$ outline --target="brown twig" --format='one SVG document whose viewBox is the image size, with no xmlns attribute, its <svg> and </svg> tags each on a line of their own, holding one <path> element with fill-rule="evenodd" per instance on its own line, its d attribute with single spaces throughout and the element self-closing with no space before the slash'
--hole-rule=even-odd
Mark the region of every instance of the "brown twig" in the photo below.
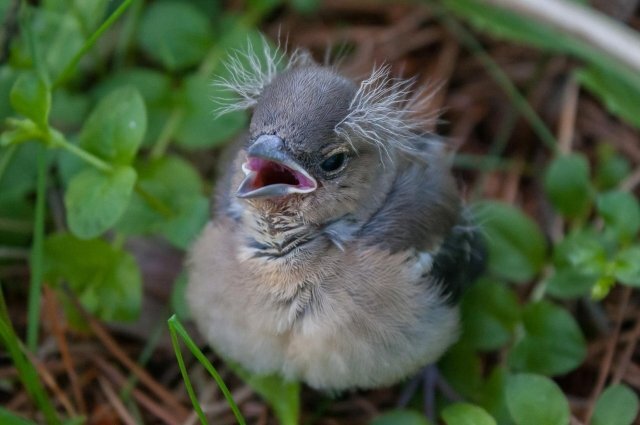
<svg viewBox="0 0 640 425">
<path fill-rule="evenodd" d="M 73 396 L 80 412 L 86 414 L 87 410 L 86 405 L 78 379 L 74 363 L 69 351 L 66 336 L 61 327 L 59 321 L 59 311 L 55 294 L 46 284 L 44 287 L 44 304 L 45 314 L 48 318 L 52 332 L 56 340 L 65 370 L 69 378 L 71 384 Z"/>
<path fill-rule="evenodd" d="M 171 408 L 182 421 L 189 416 L 188 410 L 180 403 L 174 395 L 152 377 L 146 370 L 142 368 L 123 351 L 115 340 L 103 326 L 84 309 L 74 297 L 71 293 L 69 296 L 77 309 L 79 310 L 93 332 L 113 357 L 115 358 L 128 369 L 150 390 L 161 400 Z"/>
<path fill-rule="evenodd" d="M 98 382 L 101 388 L 107 399 L 118 415 L 123 422 L 127 425 L 137 425 L 135 420 L 126 408 L 111 386 L 111 384 L 105 379 L 101 377 L 98 377 Z"/>
<path fill-rule="evenodd" d="M 590 395 L 588 407 L 584 416 L 584 422 L 589 424 L 594 411 L 596 401 L 603 390 L 611 367 L 624 316 L 632 291 L 631 287 L 624 287 L 620 303 L 619 303 L 615 320 L 615 326 L 613 332 L 609 338 L 606 350 L 601 363 L 596 383 Z"/>
<path fill-rule="evenodd" d="M 636 316 L 635 324 L 631 332 L 631 336 L 624 350 L 621 355 L 616 369 L 612 379 L 612 383 L 615 384 L 619 383 L 626 372 L 628 367 L 630 363 L 639 338 L 640 338 L 640 312 Z"/>
<path fill-rule="evenodd" d="M 571 152 L 575 129 L 577 107 L 579 94 L 579 87 L 574 78 L 569 78 L 566 84 L 563 96 L 563 100 L 558 129 L 558 144 L 559 152 L 563 154 L 567 154 Z"/>
<path fill-rule="evenodd" d="M 181 425 L 187 417 L 172 411 L 170 407 L 165 407 L 159 404 L 147 395 L 138 389 L 134 389 L 132 392 L 134 399 L 143 407 L 153 415 L 168 425 Z M 127 380 L 123 374 L 119 372 L 116 368 L 100 357 L 95 357 L 94 362 L 98 368 L 102 371 L 104 375 L 121 388 L 127 384 Z"/>
<path fill-rule="evenodd" d="M 74 407 L 65 393 L 60 387 L 55 379 L 37 358 L 32 353 L 24 349 L 24 353 L 35 367 L 40 377 L 47 387 L 51 389 L 56 398 L 64 408 L 67 413 L 71 416 L 76 416 L 77 414 Z"/>
</svg>

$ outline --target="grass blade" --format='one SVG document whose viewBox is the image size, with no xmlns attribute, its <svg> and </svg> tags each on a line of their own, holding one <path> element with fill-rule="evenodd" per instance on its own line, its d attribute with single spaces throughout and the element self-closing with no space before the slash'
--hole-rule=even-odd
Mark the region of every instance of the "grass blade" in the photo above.
<svg viewBox="0 0 640 425">
<path fill-rule="evenodd" d="M 56 88 L 66 81 L 73 72 L 81 59 L 94 45 L 104 32 L 108 30 L 111 26 L 127 9 L 134 0 L 124 0 L 120 5 L 100 26 L 89 38 L 78 52 L 74 56 L 54 82 L 53 87 Z"/>
<path fill-rule="evenodd" d="M 47 163 L 47 151 L 42 149 L 38 152 L 37 163 L 38 170 L 37 185 L 36 206 L 33 239 L 30 262 L 31 270 L 31 278 L 29 290 L 28 305 L 27 338 L 27 347 L 31 352 L 35 352 L 37 348 L 41 298 L 43 274 L 43 246 L 44 234 L 45 206 Z"/>
<path fill-rule="evenodd" d="M 0 340 L 6 348 L 18 372 L 20 378 L 26 390 L 44 416 L 47 424 L 52 425 L 59 425 L 61 422 L 53 405 L 47 395 L 41 383 L 37 372 L 35 368 L 25 355 L 23 351 L 25 349 L 15 332 L 10 321 L 1 288 L 0 289 Z M 0 419 L 4 417 L 0 414 Z"/>
<path fill-rule="evenodd" d="M 240 425 L 247 425 L 229 390 L 219 374 L 211 363 L 193 341 L 188 334 L 186 330 L 174 314 L 168 321 L 172 341 L 178 362 L 189 396 L 203 425 L 207 423 L 188 376 L 180 348 L 177 336 L 179 335 L 191 352 L 215 380 L 226 399 L 237 420 Z"/>
</svg>

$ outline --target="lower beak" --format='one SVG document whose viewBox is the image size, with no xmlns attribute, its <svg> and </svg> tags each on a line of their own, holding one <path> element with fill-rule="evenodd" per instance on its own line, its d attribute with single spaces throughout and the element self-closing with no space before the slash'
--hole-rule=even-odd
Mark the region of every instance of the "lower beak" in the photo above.
<svg viewBox="0 0 640 425">
<path fill-rule="evenodd" d="M 285 148 L 283 142 L 279 137 L 272 135 L 261 135 L 249 148 L 247 152 L 247 160 L 242 167 L 246 176 L 238 188 L 236 195 L 241 198 L 249 199 L 256 198 L 266 198 L 286 196 L 295 193 L 310 193 L 317 189 L 317 182 L 301 165 L 292 158 Z"/>
</svg>

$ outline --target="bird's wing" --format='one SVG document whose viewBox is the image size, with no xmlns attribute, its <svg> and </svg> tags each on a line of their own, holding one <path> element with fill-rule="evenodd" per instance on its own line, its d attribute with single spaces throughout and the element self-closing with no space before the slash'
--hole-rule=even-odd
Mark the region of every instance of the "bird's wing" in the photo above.
<svg viewBox="0 0 640 425">
<path fill-rule="evenodd" d="M 358 237 L 367 244 L 381 247 L 393 252 L 408 250 L 415 250 L 418 256 L 429 253 L 431 261 L 424 277 L 441 282 L 451 301 L 455 302 L 465 286 L 474 280 L 484 268 L 485 256 L 484 240 L 463 207 L 460 203 L 454 181 L 443 162 L 434 161 L 429 164 L 413 163 L 400 172 L 383 205 L 360 230 Z"/>
</svg>

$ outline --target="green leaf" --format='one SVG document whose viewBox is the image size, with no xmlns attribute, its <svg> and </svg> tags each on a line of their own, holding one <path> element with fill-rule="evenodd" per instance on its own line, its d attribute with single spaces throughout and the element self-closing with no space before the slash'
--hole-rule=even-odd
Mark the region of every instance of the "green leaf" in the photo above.
<svg viewBox="0 0 640 425">
<path fill-rule="evenodd" d="M 572 371 L 580 365 L 586 356 L 586 344 L 580 329 L 571 315 L 564 309 L 546 301 L 542 301 L 526 305 L 523 314 L 524 336 L 513 348 L 509 356 L 509 365 L 516 370 L 539 373 L 546 375 L 558 375 Z"/>
<path fill-rule="evenodd" d="M 35 161 L 41 150 L 46 149 L 43 145 L 32 143 L 16 145 L 14 154 L 7 166 L 0 180 L 0 198 L 22 197 L 35 189 L 37 174 L 37 169 L 34 165 Z M 0 161 L 2 161 L 7 153 L 9 149 L 0 149 Z"/>
<path fill-rule="evenodd" d="M 447 382 L 460 394 L 466 397 L 472 397 L 477 394 L 482 382 L 482 365 L 479 357 L 472 346 L 464 339 L 462 339 L 448 350 L 438 363 L 438 368 L 441 374 L 445 377 Z"/>
<path fill-rule="evenodd" d="M 586 273 L 582 270 L 578 268 L 563 268 L 556 271 L 547 281 L 547 293 L 561 299 L 572 299 L 587 295 L 598 279 L 597 275 Z"/>
<path fill-rule="evenodd" d="M 30 26 L 33 32 L 36 44 L 43 60 L 43 64 L 51 81 L 55 81 L 59 74 L 83 45 L 85 41 L 81 25 L 76 14 L 69 12 L 69 2 L 65 1 L 64 7 L 57 10 L 41 7 L 32 9 Z M 26 54 L 31 51 L 26 42 L 26 37 L 20 37 L 12 52 L 11 63 L 20 63 L 25 67 L 33 67 L 32 58 Z"/>
<path fill-rule="evenodd" d="M 536 223 L 513 206 L 497 202 L 484 202 L 478 205 L 476 215 L 481 223 L 488 243 L 489 253 L 489 268 L 491 272 L 498 276 L 514 282 L 525 282 L 533 278 L 541 269 L 544 264 L 546 255 L 546 242 Z"/>
<path fill-rule="evenodd" d="M 200 149 L 214 147 L 228 140 L 247 126 L 247 115 L 242 111 L 232 112 L 217 117 L 214 112 L 215 106 L 211 99 L 215 97 L 220 98 L 232 96 L 228 93 L 222 92 L 211 84 L 211 81 L 207 78 L 192 74 L 185 79 L 183 93 L 185 115 L 176 133 L 177 144 L 188 149 Z"/>
<path fill-rule="evenodd" d="M 371 421 L 370 425 L 431 425 L 424 415 L 412 410 L 402 410 L 398 409 L 385 412 L 381 415 L 376 417 Z"/>
<path fill-rule="evenodd" d="M 77 236 L 85 239 L 98 236 L 115 224 L 123 214 L 128 204 L 136 179 L 136 173 L 133 168 L 126 166 L 116 168 L 112 173 L 106 173 L 90 168 L 76 175 L 70 182 L 64 198 L 69 226 L 72 232 Z"/>
<path fill-rule="evenodd" d="M 511 423 L 510 417 L 506 402 L 506 386 L 508 375 L 504 366 L 496 366 L 491 372 L 488 378 L 480 389 L 475 394 L 478 404 L 491 414 L 500 424 L 507 423 Z"/>
<path fill-rule="evenodd" d="M 636 128 L 640 128 L 640 96 L 640 92 L 638 86 L 611 73 L 610 67 L 593 65 L 577 71 L 577 78 L 579 82 L 591 92 L 601 99 L 608 110 Z"/>
<path fill-rule="evenodd" d="M 51 94 L 47 82 L 43 81 L 35 72 L 28 72 L 19 76 L 11 89 L 10 98 L 12 106 L 17 112 L 33 121 L 42 129 L 48 128 L 48 118 L 51 107 Z"/>
<path fill-rule="evenodd" d="M 60 87 L 54 92 L 50 120 L 53 126 L 57 128 L 68 129 L 73 129 L 80 128 L 85 121 L 88 113 L 90 105 L 89 100 L 84 94 L 80 94 L 68 91 Z"/>
<path fill-rule="evenodd" d="M 627 242 L 634 238 L 640 228 L 640 206 L 636 198 L 631 194 L 627 192 L 617 191 L 611 191 L 598 196 L 597 203 L 598 212 L 604 220 L 607 227 L 613 231 L 616 236 L 620 241 Z"/>
<path fill-rule="evenodd" d="M 628 160 L 617 152 L 610 142 L 604 142 L 597 146 L 597 152 L 598 160 L 595 175 L 595 182 L 598 188 L 602 190 L 606 190 L 614 188 L 630 174 L 631 170 L 631 166 Z"/>
<path fill-rule="evenodd" d="M 570 234 L 554 247 L 554 253 L 553 257 L 554 265 L 559 269 L 572 268 L 579 269 L 582 274 L 598 277 L 605 272 L 605 268 L 608 260 L 606 250 L 600 236 L 592 230 L 580 230 Z"/>
<path fill-rule="evenodd" d="M 464 294 L 461 305 L 463 330 L 463 338 L 478 350 L 493 350 L 498 349 L 507 343 L 511 338 L 520 316 L 520 310 L 516 296 L 506 285 L 483 279 L 471 286 Z"/>
<path fill-rule="evenodd" d="M 145 105 L 140 93 L 134 87 L 123 87 L 112 92 L 101 100 L 89 117 L 80 135 L 80 146 L 103 159 L 116 164 L 126 165 L 130 164 L 137 152 L 145 133 L 147 122 Z"/>
<path fill-rule="evenodd" d="M 87 310 L 104 320 L 128 321 L 136 319 L 140 311 L 142 296 L 142 285 L 140 272 L 133 255 L 111 246 L 101 239 L 81 240 L 68 233 L 60 233 L 49 236 L 44 245 L 44 273 L 47 280 L 54 283 L 60 280 L 67 282 L 82 304 Z"/>
<path fill-rule="evenodd" d="M 640 287 L 640 246 L 634 245 L 619 252 L 614 259 L 614 272 L 615 276 L 621 283 L 635 287 Z"/>
<path fill-rule="evenodd" d="M 115 74 L 99 83 L 98 87 L 92 92 L 92 98 L 99 99 L 105 96 L 112 91 L 123 86 L 132 86 L 138 89 L 145 103 L 147 112 L 148 123 L 143 144 L 148 145 L 157 140 L 170 115 L 171 109 L 174 105 L 172 82 L 168 75 L 158 71 L 146 68 L 130 68 Z"/>
<path fill-rule="evenodd" d="M 563 215 L 570 218 L 580 217 L 587 213 L 591 202 L 591 189 L 589 177 L 589 166 L 588 162 L 584 156 L 580 154 L 569 154 L 560 156 L 554 159 L 547 169 L 544 178 L 544 186 L 547 195 L 554 207 Z"/>
<path fill-rule="evenodd" d="M 162 64 L 169 70 L 181 70 L 200 63 L 211 45 L 213 38 L 213 33 L 207 17 L 197 8 L 185 2 L 173 1 L 159 1 L 151 4 L 145 11 L 141 21 L 138 36 L 138 42 L 145 53 Z"/>
<path fill-rule="evenodd" d="M 81 22 L 84 30 L 88 34 L 95 30 L 100 25 L 103 20 L 109 4 L 109 0 L 73 0 L 73 4 L 72 6 L 74 12 Z M 65 7 L 69 9 L 68 0 L 63 3 L 67 3 Z"/>
<path fill-rule="evenodd" d="M 2 65 L 0 68 L 0 122 L 4 122 L 6 118 L 13 114 L 13 109 L 10 100 L 10 92 L 19 74 L 14 69 L 7 65 Z"/>
<path fill-rule="evenodd" d="M 478 406 L 467 403 L 455 403 L 445 408 L 442 413 L 442 417 L 447 425 L 496 425 L 496 422 L 485 410 Z"/>
<path fill-rule="evenodd" d="M 196 75 L 186 77 L 181 96 L 184 109 L 184 118 L 177 129 L 176 138 L 179 145 L 188 149 L 199 149 L 217 146 L 233 137 L 247 126 L 247 113 L 243 111 L 235 111 L 216 116 L 216 109 L 222 104 L 237 101 L 237 94 L 214 84 L 209 79 Z M 226 18 L 220 21 L 220 29 L 225 36 L 221 39 L 218 48 L 232 55 L 234 51 L 245 51 L 250 43 L 258 53 L 258 60 L 261 66 L 265 66 L 266 60 L 259 53 L 264 42 L 261 34 L 253 28 L 248 26 L 240 19 Z M 222 58 L 212 64 L 214 79 L 229 78 L 232 71 Z M 257 65 L 249 63 L 243 56 L 239 54 L 239 61 L 247 72 L 253 72 L 251 68 Z"/>
<path fill-rule="evenodd" d="M 636 393 L 624 385 L 619 384 L 608 387 L 600 396 L 597 401 L 591 423 L 593 425 L 632 425 L 638 414 L 639 401 Z"/>
<path fill-rule="evenodd" d="M 194 238 L 199 233 L 209 216 L 209 201 L 202 195 L 203 187 L 199 174 L 191 164 L 175 156 L 169 156 L 150 162 L 144 161 L 137 165 L 139 186 L 145 194 L 153 198 L 147 199 L 139 193 L 134 194 L 127 210 L 118 224 L 118 230 L 128 234 L 147 234 L 160 233 L 175 245 L 183 249 L 190 245 Z"/>
<path fill-rule="evenodd" d="M 509 378 L 507 384 L 506 398 L 508 407 L 516 425 L 565 425 L 569 424 L 570 415 L 569 404 L 560 388 L 551 380 L 542 376 L 530 374 L 518 374 Z"/>
</svg>

